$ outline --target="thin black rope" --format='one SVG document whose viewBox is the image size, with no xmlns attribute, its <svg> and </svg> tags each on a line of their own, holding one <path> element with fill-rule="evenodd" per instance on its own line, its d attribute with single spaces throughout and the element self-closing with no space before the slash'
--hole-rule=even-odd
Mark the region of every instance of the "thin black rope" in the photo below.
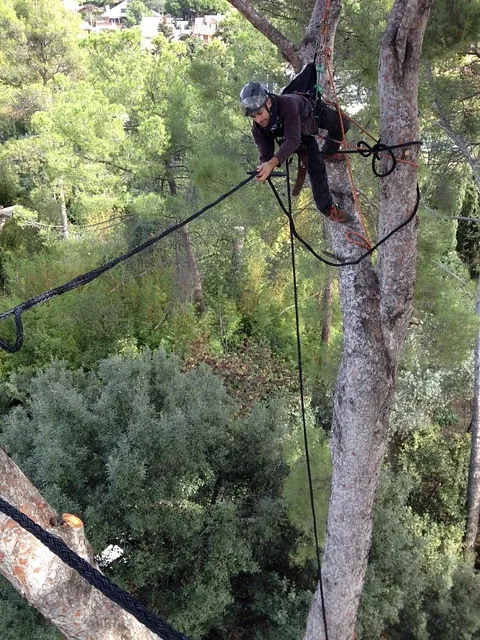
<svg viewBox="0 0 480 640">
<path fill-rule="evenodd" d="M 374 145 L 369 145 L 365 140 L 360 140 L 357 144 L 357 149 L 340 149 L 335 153 L 342 154 L 360 154 L 362 157 L 366 158 L 372 155 L 372 170 L 375 176 L 383 178 L 391 174 L 396 167 L 398 162 L 393 150 L 411 146 L 419 146 L 423 144 L 421 140 L 407 142 L 394 145 L 388 145 L 381 143 L 379 139 Z M 386 153 L 390 156 L 392 163 L 390 167 L 383 172 L 378 170 L 376 164 L 382 160 L 381 153 Z M 332 140 L 325 136 L 324 140 Z"/>
<path fill-rule="evenodd" d="M 14 353 L 22 347 L 24 335 L 21 314 L 32 307 L 90 282 L 117 265 L 149 247 L 181 228 L 221 202 L 237 191 L 253 179 L 254 175 L 250 176 L 206 206 L 178 223 L 172 225 L 162 232 L 129 251 L 90 271 L 76 277 L 64 284 L 36 296 L 0 314 L 0 321 L 10 316 L 14 315 L 16 334 L 15 344 L 11 344 L 0 337 L 0 348 L 9 353 Z"/>
<path fill-rule="evenodd" d="M 301 344 L 297 279 L 296 270 L 295 249 L 293 227 L 292 205 L 290 187 L 290 177 L 289 166 L 287 162 L 286 172 L 287 196 L 290 226 L 290 240 L 292 271 L 294 302 L 295 312 L 298 371 L 301 411 L 303 429 L 305 453 L 309 488 L 310 502 L 312 514 L 317 566 L 324 626 L 326 640 L 328 640 L 328 634 L 324 593 L 322 576 L 321 563 L 316 514 L 314 498 L 313 484 L 308 439 L 305 404 Z"/>
<path fill-rule="evenodd" d="M 345 261 L 338 256 L 334 256 L 338 261 L 336 263 L 328 260 L 319 255 L 311 246 L 297 231 L 295 227 L 292 215 L 284 205 L 273 183 L 268 179 L 269 184 L 282 210 L 289 220 L 294 236 L 316 259 L 329 266 L 338 268 L 357 265 L 364 259 L 370 255 L 375 251 L 392 236 L 410 223 L 417 214 L 420 201 L 420 190 L 417 183 L 417 199 L 413 210 L 409 217 L 391 231 L 368 250 L 355 260 Z"/>
<path fill-rule="evenodd" d="M 68 547 L 63 540 L 51 534 L 24 514 L 0 497 L 0 511 L 9 517 L 38 540 L 65 563 L 77 572 L 91 585 L 100 591 L 110 600 L 132 615 L 147 628 L 164 640 L 188 640 L 186 636 L 177 631 L 161 618 L 147 610 L 143 605 L 127 592 L 111 581 L 98 570 Z"/>
</svg>

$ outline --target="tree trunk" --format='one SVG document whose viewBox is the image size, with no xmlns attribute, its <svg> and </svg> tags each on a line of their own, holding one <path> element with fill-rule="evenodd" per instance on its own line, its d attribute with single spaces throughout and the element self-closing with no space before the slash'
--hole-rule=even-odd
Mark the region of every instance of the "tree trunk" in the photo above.
<svg viewBox="0 0 480 640">
<path fill-rule="evenodd" d="M 377 270 L 367 258 L 356 266 L 339 269 L 340 297 L 344 322 L 343 355 L 336 386 L 332 435 L 332 487 L 322 568 L 328 633 L 329 640 L 350 640 L 353 633 L 371 542 L 374 502 L 387 441 L 387 431 L 400 352 L 404 342 L 412 309 L 416 255 L 416 224 L 410 224 L 380 247 Z M 418 76 L 421 48 L 431 0 L 395 0 L 381 44 L 379 78 L 382 142 L 390 145 L 418 139 L 417 102 Z M 383 236 L 410 215 L 416 204 L 417 169 L 410 164 L 399 164 L 393 173 L 381 181 L 379 235 Z M 309 616 L 305 640 L 321 640 L 325 639 L 323 615 L 319 589 L 317 589 Z M 343 229 L 332 224 L 332 240 L 334 253 L 349 259 L 358 257 L 360 249 L 346 243 Z M 334 192 L 341 192 L 345 177 L 340 169 L 332 172 L 330 183 Z M 414 161 L 417 155 L 414 151 L 409 159 Z"/>
<path fill-rule="evenodd" d="M 66 204 L 64 187 L 62 179 L 59 183 L 58 199 L 60 203 L 60 211 L 61 231 L 61 235 L 62 239 L 67 240 L 69 237 L 69 231 Z"/>
<path fill-rule="evenodd" d="M 151 632 L 133 617 L 92 587 L 78 574 L 65 564 L 34 537 L 0 512 L 0 571 L 31 605 L 55 626 L 65 637 L 81 640 L 151 640 L 159 637 Z M 63 540 L 75 552 L 94 566 L 93 553 L 86 539 L 81 521 L 75 518 L 64 519 L 71 524 L 51 525 L 60 520 L 57 514 L 45 501 L 37 490 L 4 451 L 0 448 L 0 494 L 3 498 L 46 530 Z"/>
<path fill-rule="evenodd" d="M 324 290 L 323 290 L 321 303 L 322 317 L 321 345 L 328 345 L 330 342 L 332 319 L 332 309 L 333 289 L 334 279 L 333 272 L 330 271 Z"/>
<path fill-rule="evenodd" d="M 398 362 L 411 314 L 416 262 L 416 224 L 410 224 L 379 248 L 377 270 L 367 258 L 356 266 L 339 269 L 340 297 L 344 326 L 343 356 L 336 385 L 332 434 L 332 488 L 322 569 L 329 640 L 351 640 L 364 580 L 371 540 L 374 502 L 387 441 L 387 431 Z M 381 44 L 379 78 L 382 143 L 392 145 L 418 139 L 417 99 L 419 64 L 423 38 L 432 0 L 395 0 Z M 298 55 L 304 64 L 312 60 L 313 46 L 318 37 L 320 54 L 326 55 L 332 51 L 342 0 L 316 0 L 310 21 L 301 44 L 291 53 L 288 45 L 275 34 L 272 38 L 264 19 L 252 18 L 248 3 L 243 0 L 229 0 L 247 19 L 274 43 L 297 72 L 299 67 Z M 417 169 L 413 164 L 399 164 L 391 175 L 382 179 L 381 188 L 379 236 L 383 236 L 411 215 L 416 203 Z M 339 197 L 341 206 L 353 210 L 354 204 L 344 163 L 328 166 L 330 189 Z M 305 640 L 324 640 L 325 634 L 320 591 L 317 587 L 308 619 Z M 331 234 L 334 253 L 348 260 L 359 256 L 359 248 L 347 243 L 342 225 L 331 223 Z M 408 152 L 397 152 L 397 156 L 415 162 L 417 151 L 411 146 Z M 319 80 L 328 94 L 329 76 Z M 358 223 L 356 231 L 363 231 Z"/>
<path fill-rule="evenodd" d="M 13 216 L 14 212 L 14 206 L 6 207 L 5 208 L 0 206 L 0 230 L 1 230 L 7 219 Z"/>
<path fill-rule="evenodd" d="M 187 224 L 179 230 L 179 232 L 182 244 L 185 252 L 187 264 L 187 272 L 193 299 L 197 312 L 201 315 L 205 313 L 206 309 L 205 299 L 204 299 L 202 282 L 194 249 L 191 243 Z M 177 195 L 177 187 L 174 178 L 170 176 L 167 180 L 169 185 L 170 195 Z"/>
<path fill-rule="evenodd" d="M 473 406 L 471 426 L 471 448 L 467 494 L 467 518 L 465 542 L 465 552 L 468 554 L 474 554 L 478 533 L 478 529 L 480 513 L 480 328 L 478 328 L 476 337 L 474 361 L 474 389 Z M 480 318 L 480 276 L 477 280 L 476 307 L 476 313 L 478 318 Z"/>
<path fill-rule="evenodd" d="M 203 289 L 195 253 L 190 240 L 190 237 L 187 225 L 186 225 L 180 229 L 181 237 L 187 260 L 187 264 L 189 277 L 193 291 L 193 298 L 196 310 L 200 315 L 205 313 L 206 309 L 206 306 L 203 294 Z"/>
</svg>

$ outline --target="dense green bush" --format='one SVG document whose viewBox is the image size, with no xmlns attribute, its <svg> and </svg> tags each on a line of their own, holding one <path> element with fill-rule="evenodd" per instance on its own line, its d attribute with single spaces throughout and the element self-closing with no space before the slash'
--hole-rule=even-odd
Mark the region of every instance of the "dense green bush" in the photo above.
<svg viewBox="0 0 480 640">
<path fill-rule="evenodd" d="M 284 481 L 288 473 L 284 450 L 291 433 L 288 416 L 279 404 L 255 405 L 243 419 L 235 419 L 235 407 L 219 378 L 202 366 L 182 374 L 179 359 L 162 351 L 111 357 L 87 374 L 81 370 L 72 372 L 59 362 L 30 380 L 26 400 L 3 418 L 1 440 L 50 502 L 59 510 L 76 513 L 84 519 L 89 538 L 98 552 L 113 544 L 124 550 L 121 558 L 105 568 L 108 574 L 194 639 L 204 637 L 228 638 L 232 628 L 243 628 L 241 637 L 296 639 L 305 616 L 313 570 L 307 583 L 302 568 L 292 562 L 299 534 L 288 519 L 282 497 Z M 18 398 L 26 391 L 19 389 Z"/>
<path fill-rule="evenodd" d="M 373 640 L 387 638 L 407 640 L 472 640 L 480 635 L 480 610 L 478 604 L 480 592 L 480 577 L 462 558 L 462 546 L 468 444 L 467 438 L 456 436 L 443 437 L 437 425 L 416 432 L 405 442 L 398 460 L 397 473 L 385 470 L 381 483 L 374 523 L 372 546 L 364 591 L 362 597 L 356 637 L 362 640 Z"/>
</svg>

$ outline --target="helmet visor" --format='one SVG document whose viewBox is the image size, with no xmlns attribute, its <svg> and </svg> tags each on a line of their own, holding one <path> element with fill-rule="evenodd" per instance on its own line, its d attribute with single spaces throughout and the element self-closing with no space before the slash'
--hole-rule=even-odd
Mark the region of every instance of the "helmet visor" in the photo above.
<svg viewBox="0 0 480 640">
<path fill-rule="evenodd" d="M 266 102 L 266 97 L 263 95 L 256 95 L 248 97 L 241 100 L 240 105 L 240 109 L 243 115 L 248 116 L 253 114 L 259 110 Z"/>
</svg>

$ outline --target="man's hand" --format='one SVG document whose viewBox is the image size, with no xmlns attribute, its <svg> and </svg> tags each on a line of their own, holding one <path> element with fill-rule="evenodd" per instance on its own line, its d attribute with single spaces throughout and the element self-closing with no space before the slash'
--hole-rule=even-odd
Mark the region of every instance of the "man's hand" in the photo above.
<svg viewBox="0 0 480 640">
<path fill-rule="evenodd" d="M 270 174 L 279 164 L 278 159 L 274 157 L 267 162 L 263 163 L 257 168 L 256 173 L 256 180 L 261 183 L 264 183 L 268 178 Z"/>
</svg>

